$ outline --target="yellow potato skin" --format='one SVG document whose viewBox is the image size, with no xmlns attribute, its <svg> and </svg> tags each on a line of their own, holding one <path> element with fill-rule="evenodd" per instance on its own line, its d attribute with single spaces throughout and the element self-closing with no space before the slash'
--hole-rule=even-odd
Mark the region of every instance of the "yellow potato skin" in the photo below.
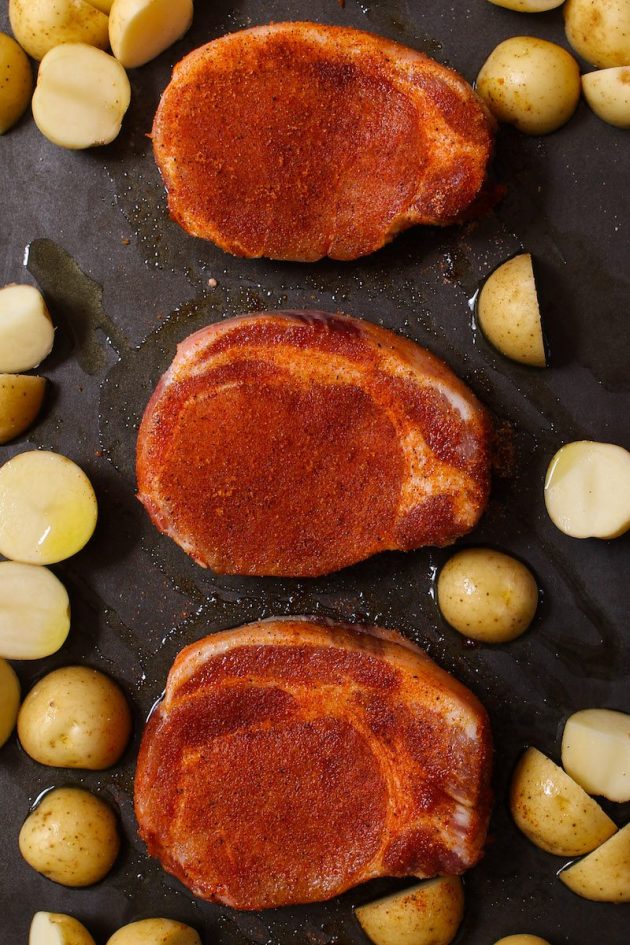
<svg viewBox="0 0 630 945">
<path fill-rule="evenodd" d="M 12 30 L 19 44 L 34 59 L 41 60 L 49 50 L 63 43 L 83 42 L 105 50 L 109 45 L 108 26 L 108 17 L 102 12 L 86 0 L 9 0 L 9 15 Z"/>
<path fill-rule="evenodd" d="M 533 367 L 542 368 L 546 366 L 545 347 L 531 255 L 519 254 L 501 265 L 488 277 L 479 295 L 477 306 L 477 319 L 484 336 L 498 351 L 510 359 Z"/>
<path fill-rule="evenodd" d="M 630 65 L 630 4 L 625 0 L 567 0 L 563 8 L 566 36 L 570 44 L 586 61 L 599 68 L 604 68 Z"/>
<path fill-rule="evenodd" d="M 610 902 L 630 902 L 630 824 L 628 824 L 588 856 L 559 873 L 560 880 L 577 895 L 593 901 Z"/>
<path fill-rule="evenodd" d="M 539 597 L 537 583 L 530 571 L 518 560 L 492 549 L 475 548 L 463 550 L 453 555 L 440 572 L 437 584 L 437 600 L 442 615 L 447 622 L 466 637 L 488 643 L 505 643 L 517 638 L 529 627 L 535 615 Z"/>
<path fill-rule="evenodd" d="M 355 910 L 356 917 L 365 933 L 375 945 L 448 945 L 453 940 L 462 921 L 464 909 L 464 893 L 460 877 L 440 877 L 360 907 Z"/>
<path fill-rule="evenodd" d="M 85 887 L 100 881 L 110 870 L 119 853 L 120 841 L 115 815 L 107 804 L 89 792 L 80 788 L 58 788 L 46 794 L 24 823 L 19 835 L 20 853 L 33 869 L 59 884 L 71 887 Z"/>
<path fill-rule="evenodd" d="M 0 444 L 4 444 L 18 436 L 30 427 L 35 420 L 40 410 L 44 397 L 46 382 L 43 377 L 24 375 L 0 374 Z"/>
<path fill-rule="evenodd" d="M 529 934 L 515 934 L 500 939 L 493 945 L 549 945 L 548 941 L 537 936 Z"/>
<path fill-rule="evenodd" d="M 11 665 L 5 659 L 0 659 L 0 748 L 6 743 L 14 730 L 18 714 L 20 702 L 20 684 L 17 676 Z"/>
<path fill-rule="evenodd" d="M 630 129 L 630 67 L 615 67 L 586 74 L 582 76 L 582 85 L 584 97 L 592 111 L 602 120 L 609 124 L 624 129 Z"/>
<path fill-rule="evenodd" d="M 71 666 L 53 671 L 36 683 L 24 700 L 18 719 L 18 734 L 23 748 L 35 761 L 48 766 L 102 770 L 114 765 L 125 750 L 131 731 L 131 715 L 127 701 L 120 687 L 109 677 L 89 667 Z"/>
<path fill-rule="evenodd" d="M 60 938 L 60 945 L 95 945 L 94 939 L 85 927 L 74 917 L 63 914 L 39 912 L 34 915 L 31 925 L 29 939 L 29 945 L 50 945 L 50 929 L 55 928 Z"/>
<path fill-rule="evenodd" d="M 11 37 L 4 33 L 0 33 L 0 136 L 9 130 L 19 119 L 27 108 L 31 98 L 33 89 L 33 78 L 30 64 L 26 55 L 17 42 Z"/>
<path fill-rule="evenodd" d="M 128 924 L 120 929 L 108 939 L 107 945 L 202 945 L 198 934 L 193 928 L 175 920 L 162 918 L 150 918 Z"/>
</svg>

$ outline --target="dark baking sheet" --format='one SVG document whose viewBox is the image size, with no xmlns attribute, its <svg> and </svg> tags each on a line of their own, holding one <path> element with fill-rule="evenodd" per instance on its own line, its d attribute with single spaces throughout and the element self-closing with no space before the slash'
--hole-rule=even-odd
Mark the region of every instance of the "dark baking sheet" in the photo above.
<svg viewBox="0 0 630 945">
<path fill-rule="evenodd" d="M 29 117 L 0 141 L 0 282 L 35 280 L 45 291 L 59 329 L 54 353 L 41 370 L 52 380 L 45 412 L 28 436 L 0 450 L 0 461 L 32 446 L 58 450 L 81 463 L 99 494 L 100 518 L 96 535 L 82 553 L 54 569 L 69 588 L 73 609 L 72 633 L 66 646 L 50 660 L 15 665 L 25 688 L 53 667 L 78 661 L 104 669 L 124 684 L 135 708 L 136 737 L 122 764 L 104 775 L 49 769 L 32 763 L 13 739 L 0 753 L 0 860 L 1 942 L 24 943 L 34 910 L 66 911 L 83 919 L 101 943 L 121 924 L 148 915 L 175 916 L 198 927 L 206 945 L 363 943 L 351 907 L 404 883 L 376 881 L 322 905 L 248 915 L 200 902 L 147 858 L 135 832 L 131 798 L 134 759 L 143 719 L 163 687 L 167 669 L 180 647 L 209 632 L 274 614 L 320 614 L 399 628 L 477 692 L 491 713 L 496 740 L 496 806 L 486 858 L 466 876 L 467 912 L 458 943 L 485 945 L 508 933 L 526 931 L 572 945 L 626 945 L 630 937 L 630 907 L 583 902 L 554 877 L 564 861 L 537 850 L 516 831 L 507 812 L 506 787 L 520 749 L 531 743 L 558 758 L 561 727 L 569 712 L 592 705 L 630 710 L 629 537 L 610 542 L 574 541 L 555 531 L 544 511 L 541 486 L 549 457 L 564 441 L 590 437 L 630 446 L 630 342 L 630 136 L 598 121 L 583 104 L 569 125 L 549 138 L 528 138 L 504 129 L 499 137 L 495 167 L 509 194 L 496 211 L 476 227 L 410 231 L 381 252 L 357 263 L 301 265 L 234 259 L 180 231 L 166 216 L 164 197 L 146 134 L 172 65 L 184 52 L 223 32 L 271 20 L 308 18 L 370 29 L 429 52 L 473 80 L 488 51 L 509 34 L 530 33 L 564 43 L 560 11 L 532 17 L 511 13 L 484 2 L 348 2 L 343 9 L 336 0 L 197 2 L 194 27 L 184 40 L 149 66 L 131 73 L 134 99 L 119 140 L 105 149 L 80 153 L 62 152 L 39 135 Z M 153 529 L 134 497 L 133 456 L 136 424 L 158 375 L 168 366 L 178 340 L 207 322 L 244 311 L 295 306 L 342 310 L 403 332 L 441 355 L 515 431 L 516 468 L 512 478 L 497 481 L 488 513 L 468 543 L 488 543 L 522 557 L 538 574 L 544 599 L 534 626 L 522 639 L 502 647 L 471 646 L 442 623 L 431 593 L 432 577 L 449 551 L 384 555 L 325 579 L 306 581 L 242 580 L 205 573 Z M 31 803 L 43 788 L 81 782 L 112 800 L 120 811 L 127 843 L 110 877 L 90 890 L 64 890 L 33 872 L 19 857 L 16 835 Z M 468 300 L 495 265 L 522 247 L 535 253 L 553 359 L 553 369 L 540 372 L 509 363 L 474 332 Z M 630 811 L 616 805 L 611 815 L 622 824 Z M 8 26 L 4 3 L 0 29 Z"/>
</svg>

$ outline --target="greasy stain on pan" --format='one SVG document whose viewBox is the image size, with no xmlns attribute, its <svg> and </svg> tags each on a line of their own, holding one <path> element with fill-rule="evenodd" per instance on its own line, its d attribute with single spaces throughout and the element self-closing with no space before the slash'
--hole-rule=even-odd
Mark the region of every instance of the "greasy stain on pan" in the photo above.
<svg viewBox="0 0 630 945">
<path fill-rule="evenodd" d="M 576 438 L 594 438 L 630 446 L 630 195 L 627 135 L 598 121 L 583 104 L 567 127 L 547 138 L 529 138 L 502 129 L 497 146 L 495 174 L 509 188 L 505 201 L 481 223 L 459 229 L 409 231 L 384 250 L 359 262 L 304 265 L 235 259 L 185 234 L 166 216 L 164 195 L 146 137 L 158 99 L 177 58 L 214 36 L 249 25 L 289 18 L 355 25 L 420 48 L 473 79 L 491 48 L 509 35 L 529 33 L 564 43 L 561 12 L 524 17 L 482 1 L 466 4 L 314 0 L 197 3 L 194 26 L 185 39 L 146 67 L 130 73 L 134 98 L 120 138 L 109 147 L 87 153 L 64 152 L 45 141 L 28 118 L 0 141 L 0 282 L 36 280 L 49 300 L 58 329 L 54 354 L 41 368 L 51 382 L 43 416 L 28 436 L 0 450 L 0 460 L 34 446 L 58 450 L 80 463 L 95 484 L 101 512 L 96 534 L 83 553 L 54 568 L 69 589 L 73 610 L 72 631 L 64 649 L 46 661 L 16 664 L 24 688 L 53 667 L 80 662 L 108 671 L 125 686 L 134 706 L 137 734 L 121 765 L 108 772 L 57 771 L 34 764 L 13 740 L 0 752 L 2 941 L 25 942 L 33 912 L 41 909 L 71 913 L 84 921 L 100 943 L 122 924 L 148 915 L 174 916 L 199 928 L 205 945 L 358 945 L 365 940 L 353 917 L 353 906 L 406 883 L 382 879 L 322 905 L 244 914 L 198 901 L 147 857 L 135 831 L 132 803 L 134 759 L 144 718 L 163 688 L 167 670 L 178 649 L 205 634 L 273 614 L 317 614 L 399 628 L 477 693 L 490 711 L 496 742 L 496 806 L 485 860 L 466 876 L 467 914 L 457 942 L 486 945 L 509 933 L 531 931 L 555 943 L 624 945 L 628 940 L 629 907 L 589 903 L 571 894 L 554 875 L 564 861 L 536 850 L 511 824 L 505 795 L 511 772 L 522 747 L 533 744 L 558 759 L 560 726 L 571 711 L 593 705 L 630 710 L 630 540 L 574 542 L 554 529 L 544 511 L 542 485 L 547 462 L 560 444 Z M 236 579 L 201 570 L 151 525 L 134 497 L 133 459 L 137 424 L 155 382 L 168 365 L 180 340 L 203 325 L 246 311 L 311 306 L 365 317 L 415 339 L 445 358 L 514 433 L 514 462 L 511 476 L 496 481 L 488 513 L 467 543 L 489 544 L 522 557 L 536 573 L 543 591 L 542 607 L 530 632 L 506 647 L 471 646 L 442 623 L 432 595 L 432 580 L 449 550 L 384 555 L 330 577 L 307 581 Z M 16 835 L 32 801 L 47 787 L 72 782 L 101 791 L 119 809 L 127 843 L 107 880 L 88 890 L 63 889 L 35 873 L 19 857 Z M 505 360 L 476 333 L 469 305 L 481 280 L 499 263 L 524 248 L 535 255 L 553 368 L 535 372 Z M 620 825 L 630 812 L 619 805 L 610 812 Z M 0 29 L 9 28 L 4 9 Z"/>
</svg>

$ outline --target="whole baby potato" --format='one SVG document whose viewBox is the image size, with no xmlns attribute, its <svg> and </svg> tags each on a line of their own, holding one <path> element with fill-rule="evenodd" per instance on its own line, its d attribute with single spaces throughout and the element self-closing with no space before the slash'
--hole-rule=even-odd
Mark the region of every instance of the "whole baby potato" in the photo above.
<svg viewBox="0 0 630 945">
<path fill-rule="evenodd" d="M 579 67 L 573 57 L 560 46 L 535 37 L 517 36 L 508 39 L 498 45 L 487 59 L 477 77 L 476 90 L 499 121 L 514 125 L 522 132 L 534 135 L 546 134 L 556 130 L 568 121 L 578 104 L 581 88 Z"/>
<path fill-rule="evenodd" d="M 16 39 L 26 52 L 35 59 L 41 60 L 49 50 L 61 44 L 82 42 L 105 50 L 109 44 L 108 27 L 108 17 L 87 0 L 9 0 L 9 14 L 11 26 Z"/>
<path fill-rule="evenodd" d="M 26 862 L 35 870 L 53 881 L 69 887 L 85 887 L 100 881 L 110 870 L 119 853 L 120 841 L 115 814 L 106 803 L 89 792 L 80 788 L 64 787 L 48 792 L 24 823 L 19 835 L 19 849 Z"/>
<path fill-rule="evenodd" d="M 27 108 L 30 101 L 33 89 L 33 79 L 30 64 L 26 55 L 17 42 L 11 37 L 4 33 L 0 33 L 0 136 L 15 124 Z"/>
<path fill-rule="evenodd" d="M 567 38 L 572 47 L 587 61 L 600 68 L 630 65 L 630 3 L 626 0 L 567 0 L 564 8 L 565 30 Z"/>
<path fill-rule="evenodd" d="M 502 643 L 515 639 L 527 629 L 534 617 L 538 604 L 538 586 L 533 576 L 525 565 L 508 555 L 486 548 L 464 549 L 452 556 L 440 572 L 437 585 L 437 599 L 442 615 L 451 626 L 467 637 L 488 643 Z"/>
<path fill-rule="evenodd" d="M 23 748 L 35 761 L 50 766 L 102 770 L 116 763 L 126 747 L 131 731 L 131 715 L 128 703 L 120 687 L 106 675 L 88 667 L 70 666 L 53 671 L 37 682 L 24 701 L 18 717 L 18 734 Z"/>
<path fill-rule="evenodd" d="M 126 925 L 113 934 L 108 941 L 106 945 L 201 945 L 200 937 L 193 928 L 175 920 L 163 918 L 149 918 Z"/>
</svg>

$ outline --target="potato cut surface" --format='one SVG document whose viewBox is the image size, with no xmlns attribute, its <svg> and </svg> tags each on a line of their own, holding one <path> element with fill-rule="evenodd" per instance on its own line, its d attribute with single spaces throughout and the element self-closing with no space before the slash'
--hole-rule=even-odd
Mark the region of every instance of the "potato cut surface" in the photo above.
<svg viewBox="0 0 630 945">
<path fill-rule="evenodd" d="M 112 50 L 117 59 L 128 69 L 143 65 L 157 56 L 185 34 L 191 25 L 193 16 L 193 0 L 114 0 L 111 10 L 109 25 L 109 31 Z"/>
<path fill-rule="evenodd" d="M 41 293 L 34 286 L 11 284 L 0 289 L 0 372 L 14 374 L 30 370 L 38 366 L 51 352 L 54 339 L 54 329 L 51 318 Z"/>
<path fill-rule="evenodd" d="M 38 912 L 34 916 L 31 924 L 29 938 L 29 945 L 95 945 L 94 939 L 85 927 L 75 918 L 69 915 L 43 912 Z"/>
<path fill-rule="evenodd" d="M 562 761 L 566 772 L 590 794 L 601 795 L 612 801 L 623 803 L 630 800 L 630 714 L 606 709 L 586 709 L 573 714 L 565 725 L 562 742 Z"/>
<path fill-rule="evenodd" d="M 0 564 L 0 657 L 19 660 L 40 659 L 57 652 L 66 640 L 70 627 L 70 605 L 68 595 L 63 585 L 53 573 L 44 567 L 3 560 Z"/>
</svg>

